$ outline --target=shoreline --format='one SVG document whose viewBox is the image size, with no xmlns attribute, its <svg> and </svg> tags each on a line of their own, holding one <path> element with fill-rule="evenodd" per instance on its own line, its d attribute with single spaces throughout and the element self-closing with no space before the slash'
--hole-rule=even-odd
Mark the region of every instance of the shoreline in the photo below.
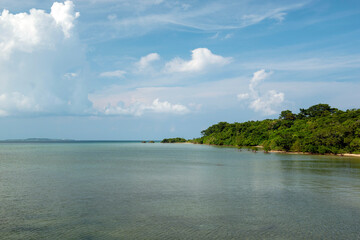
<svg viewBox="0 0 360 240">
<path fill-rule="evenodd" d="M 360 158 L 360 154 L 345 153 L 341 154 L 333 154 L 329 153 L 323 154 L 319 154 L 307 152 L 290 152 L 275 150 L 270 150 L 269 153 L 279 153 L 284 154 L 301 155 L 306 155 L 323 156 L 327 156 L 344 157 L 355 157 Z"/>
<path fill-rule="evenodd" d="M 267 152 L 268 153 L 278 153 L 283 154 L 302 155 L 307 155 L 322 156 L 326 156 L 345 157 L 351 157 L 360 158 L 360 154 L 347 153 L 339 154 L 330 154 L 332 153 L 321 154 L 306 152 L 289 152 L 277 150 L 271 150 Z M 206 145 L 211 146 L 224 147 L 243 148 L 249 148 L 254 147 L 263 149 L 262 148 L 264 147 L 260 146 L 244 146 L 240 147 L 231 145 L 225 145 L 207 144 L 202 144 L 189 142 L 185 142 L 185 143 L 190 144 Z M 262 152 L 267 153 L 265 151 Z M 180 143 L 183 144 L 185 144 L 184 143 Z"/>
</svg>

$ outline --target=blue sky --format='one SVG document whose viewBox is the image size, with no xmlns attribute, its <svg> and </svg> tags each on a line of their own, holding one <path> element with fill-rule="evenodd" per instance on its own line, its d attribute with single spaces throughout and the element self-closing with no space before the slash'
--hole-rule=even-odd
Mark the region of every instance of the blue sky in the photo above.
<svg viewBox="0 0 360 240">
<path fill-rule="evenodd" d="M 303 1 L 229 1 L 107 0 L 45 1 L 41 0 L 0 0 L 0 123 L 1 127 L 0 139 L 38 137 L 82 139 L 161 139 L 165 137 L 180 137 L 191 138 L 200 136 L 200 131 L 219 121 L 239 122 L 277 117 L 282 110 L 290 109 L 294 112 L 318 103 L 327 103 L 340 109 L 359 108 L 360 93 L 360 1 L 346 1 L 311 0 Z"/>
</svg>

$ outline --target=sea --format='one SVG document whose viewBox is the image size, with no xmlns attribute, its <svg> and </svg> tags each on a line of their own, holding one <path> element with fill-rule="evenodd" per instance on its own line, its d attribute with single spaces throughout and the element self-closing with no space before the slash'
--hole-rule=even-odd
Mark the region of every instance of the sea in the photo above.
<svg viewBox="0 0 360 240">
<path fill-rule="evenodd" d="M 243 149 L 187 144 L 172 144 L 129 142 L 76 142 L 0 143 L 0 239 L 207 239 L 360 239 L 360 158 L 302 155 L 254 152 Z"/>
</svg>

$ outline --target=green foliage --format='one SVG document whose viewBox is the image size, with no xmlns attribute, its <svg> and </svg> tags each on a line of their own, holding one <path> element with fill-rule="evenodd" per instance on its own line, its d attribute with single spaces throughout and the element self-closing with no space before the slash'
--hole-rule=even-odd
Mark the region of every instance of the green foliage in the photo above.
<svg viewBox="0 0 360 240">
<path fill-rule="evenodd" d="M 231 123 L 221 122 L 212 126 L 207 129 L 202 131 L 202 137 L 191 141 L 192 143 L 238 146 L 255 146 L 262 145 L 265 151 L 275 150 L 305 152 L 324 154 L 327 153 L 339 154 L 346 153 L 356 153 L 360 152 L 360 109 L 355 109 L 343 111 L 333 108 L 326 104 L 318 104 L 306 109 L 300 109 L 300 114 L 294 114 L 288 110 L 281 112 L 279 119 L 269 119 L 261 121 L 250 121 L 242 123 Z"/>
<path fill-rule="evenodd" d="M 267 140 L 263 142 L 263 146 L 264 152 L 269 152 L 271 150 L 271 146 L 269 141 Z"/>
<path fill-rule="evenodd" d="M 335 109 L 337 108 L 332 108 L 327 104 L 318 104 L 311 107 L 307 109 L 300 109 L 300 115 L 304 116 L 305 117 L 317 117 L 326 116 L 339 110 Z"/>
<path fill-rule="evenodd" d="M 279 119 L 285 120 L 289 120 L 292 121 L 296 119 L 296 115 L 291 112 L 290 110 L 285 110 L 287 111 L 282 111 L 279 117 Z"/>
<path fill-rule="evenodd" d="M 160 142 L 162 143 L 182 143 L 187 141 L 186 139 L 182 138 L 181 138 L 177 137 L 179 138 L 174 138 L 164 139 Z"/>
<path fill-rule="evenodd" d="M 202 131 L 201 134 L 204 136 L 208 136 L 212 134 L 213 133 L 217 133 L 223 131 L 229 124 L 226 122 L 220 122 L 217 124 L 212 126 L 207 129 Z"/>
</svg>

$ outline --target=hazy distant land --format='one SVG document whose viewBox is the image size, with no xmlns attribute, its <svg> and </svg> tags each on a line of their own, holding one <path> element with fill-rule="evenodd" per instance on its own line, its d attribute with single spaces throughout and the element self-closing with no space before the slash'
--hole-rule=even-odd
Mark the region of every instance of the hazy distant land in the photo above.
<svg viewBox="0 0 360 240">
<path fill-rule="evenodd" d="M 115 142 L 144 142 L 151 143 L 160 142 L 157 140 L 149 140 L 145 141 L 141 140 L 85 140 L 65 139 L 61 139 L 43 138 L 28 138 L 24 139 L 12 139 L 0 140 L 0 143 L 74 143 L 93 142 L 109 142 L 107 143 Z"/>
</svg>

